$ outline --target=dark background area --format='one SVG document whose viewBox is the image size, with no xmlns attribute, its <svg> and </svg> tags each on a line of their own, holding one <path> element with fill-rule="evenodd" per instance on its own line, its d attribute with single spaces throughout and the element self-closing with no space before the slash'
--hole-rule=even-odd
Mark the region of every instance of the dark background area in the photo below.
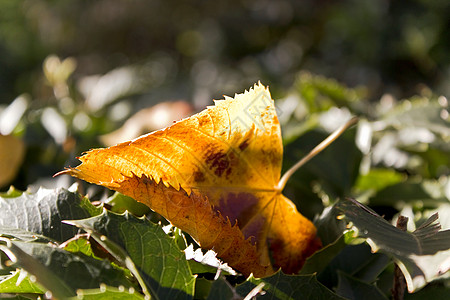
<svg viewBox="0 0 450 300">
<path fill-rule="evenodd" d="M 450 4 L 445 0 L 386 1 L 357 0 L 337 1 L 223 1 L 178 1 L 168 0 L 134 1 L 89 1 L 71 0 L 65 1 L 22 0 L 0 2 L 0 103 L 6 104 L 22 93 L 31 93 L 37 98 L 46 98 L 41 75 L 42 62 L 51 53 L 63 58 L 71 56 L 78 62 L 74 76 L 75 80 L 91 74 L 103 74 L 115 68 L 136 64 L 144 67 L 142 76 L 150 81 L 139 93 L 160 100 L 179 97 L 191 98 L 200 106 L 210 99 L 246 88 L 258 80 L 280 90 L 291 85 L 300 69 L 336 79 L 350 86 L 364 85 L 369 88 L 369 99 L 376 100 L 388 92 L 399 98 L 409 97 L 427 86 L 437 94 L 449 95 L 450 77 Z"/>
</svg>

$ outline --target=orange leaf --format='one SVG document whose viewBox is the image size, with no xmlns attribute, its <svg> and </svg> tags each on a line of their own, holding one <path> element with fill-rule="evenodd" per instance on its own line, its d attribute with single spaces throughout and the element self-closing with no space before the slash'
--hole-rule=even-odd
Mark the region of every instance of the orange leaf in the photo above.
<svg viewBox="0 0 450 300">
<path fill-rule="evenodd" d="M 75 168 L 63 171 L 78 178 L 116 190 L 145 204 L 196 239 L 203 248 L 215 250 L 225 262 L 246 275 L 253 273 L 257 278 L 269 275 L 280 267 L 286 273 L 295 273 L 300 269 L 307 257 L 320 247 L 314 225 L 299 213 L 292 202 L 281 194 L 279 184 L 283 152 L 280 126 L 268 88 L 258 84 L 251 90 L 231 98 L 227 97 L 197 114 L 182 120 L 165 129 L 145 135 L 137 139 L 108 148 L 91 150 L 80 158 L 82 164 Z"/>
</svg>

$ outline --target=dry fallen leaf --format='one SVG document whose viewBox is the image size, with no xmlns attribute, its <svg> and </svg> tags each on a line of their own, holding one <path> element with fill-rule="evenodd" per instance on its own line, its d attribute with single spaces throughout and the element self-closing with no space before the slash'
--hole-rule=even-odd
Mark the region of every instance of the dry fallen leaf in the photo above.
<svg viewBox="0 0 450 300">
<path fill-rule="evenodd" d="M 316 235 L 316 227 L 298 212 L 294 204 L 282 194 L 279 185 L 283 152 L 280 126 L 269 90 L 259 83 L 252 89 L 233 98 L 227 97 L 197 114 L 182 120 L 163 130 L 153 132 L 131 141 L 104 149 L 93 149 L 78 159 L 83 163 L 76 167 L 62 172 L 120 192 L 144 203 L 196 239 L 203 248 L 212 249 L 228 264 L 246 275 L 252 273 L 257 277 L 268 276 L 281 267 L 285 273 L 295 273 L 300 269 L 307 257 L 320 247 L 320 242 Z"/>
</svg>

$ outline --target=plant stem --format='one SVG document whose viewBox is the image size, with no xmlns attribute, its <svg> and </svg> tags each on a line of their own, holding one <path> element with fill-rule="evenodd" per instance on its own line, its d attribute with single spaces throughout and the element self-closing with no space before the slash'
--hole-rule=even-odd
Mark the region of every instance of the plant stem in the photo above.
<svg viewBox="0 0 450 300">
<path fill-rule="evenodd" d="M 400 268 L 399 268 L 397 264 L 396 264 L 394 268 L 394 280 L 393 287 L 391 291 L 393 300 L 403 300 L 404 298 L 404 294 L 406 286 L 406 281 L 404 276 Z M 399 215 L 397 222 L 396 227 L 403 231 L 407 231 L 407 226 L 408 218 L 401 215 Z"/>
<path fill-rule="evenodd" d="M 338 138 L 344 132 L 350 127 L 355 124 L 356 124 L 359 119 L 356 117 L 354 117 L 348 121 L 343 125 L 337 129 L 318 145 L 313 149 L 304 157 L 293 166 L 283 175 L 278 184 L 277 190 L 282 191 L 290 177 L 302 166 L 322 151 Z"/>
</svg>

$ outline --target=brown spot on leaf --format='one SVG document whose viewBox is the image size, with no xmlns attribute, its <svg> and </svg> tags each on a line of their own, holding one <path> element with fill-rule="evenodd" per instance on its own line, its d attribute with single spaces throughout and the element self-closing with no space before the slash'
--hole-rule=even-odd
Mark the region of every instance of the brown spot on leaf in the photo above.
<svg viewBox="0 0 450 300">
<path fill-rule="evenodd" d="M 205 181 L 205 177 L 204 173 L 198 170 L 193 173 L 195 183 L 196 182 L 203 182 Z"/>
<path fill-rule="evenodd" d="M 198 127 L 200 128 L 204 126 L 209 124 L 210 122 L 210 120 L 208 116 L 204 115 L 201 116 L 197 118 L 198 122 Z"/>
<path fill-rule="evenodd" d="M 241 151 L 243 151 L 248 147 L 249 143 L 249 139 L 245 139 L 245 140 L 241 142 L 239 146 L 238 146 Z"/>
<path fill-rule="evenodd" d="M 210 151 L 212 152 L 207 153 L 206 162 L 210 165 L 213 170 L 214 168 L 214 173 L 219 177 L 221 177 L 223 173 L 229 169 L 230 165 L 230 163 L 227 157 L 227 154 L 222 152 L 214 152 Z"/>
<path fill-rule="evenodd" d="M 254 209 L 258 201 L 258 198 L 250 193 L 246 192 L 239 193 L 229 193 L 222 197 L 219 202 L 218 207 L 222 214 L 230 219 L 232 222 L 236 220 L 239 222 L 239 226 L 244 227 L 247 223 L 252 217 L 255 213 Z"/>
</svg>

